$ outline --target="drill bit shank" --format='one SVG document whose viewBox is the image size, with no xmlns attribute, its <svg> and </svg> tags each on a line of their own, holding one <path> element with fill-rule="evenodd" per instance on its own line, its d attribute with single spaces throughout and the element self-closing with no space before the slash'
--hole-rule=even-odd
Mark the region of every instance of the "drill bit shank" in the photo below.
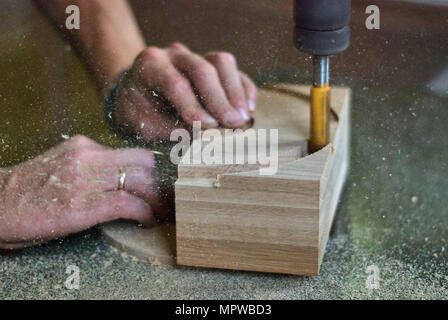
<svg viewBox="0 0 448 320">
<path fill-rule="evenodd" d="M 309 150 L 311 153 L 319 150 L 328 144 L 330 139 L 330 97 L 329 74 L 329 64 L 330 56 L 313 56 L 313 86 L 311 89 L 311 104 L 310 127 L 310 135 Z"/>
</svg>

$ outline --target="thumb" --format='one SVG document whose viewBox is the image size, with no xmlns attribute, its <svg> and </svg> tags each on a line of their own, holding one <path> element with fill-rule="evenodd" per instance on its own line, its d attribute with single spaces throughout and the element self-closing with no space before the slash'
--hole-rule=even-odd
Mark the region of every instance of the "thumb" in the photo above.
<svg viewBox="0 0 448 320">
<path fill-rule="evenodd" d="M 95 200 L 94 203 L 90 203 L 91 213 L 89 216 L 92 218 L 91 225 L 110 221 L 118 219 L 125 219 L 137 221 L 146 227 L 150 227 L 156 224 L 156 220 L 154 216 L 151 208 L 145 201 L 138 197 L 130 194 L 125 191 L 114 191 L 104 193 L 105 196 Z"/>
</svg>

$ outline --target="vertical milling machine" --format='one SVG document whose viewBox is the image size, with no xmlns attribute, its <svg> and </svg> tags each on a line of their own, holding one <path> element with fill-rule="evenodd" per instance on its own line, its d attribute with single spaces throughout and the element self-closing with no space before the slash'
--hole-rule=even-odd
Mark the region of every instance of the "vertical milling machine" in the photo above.
<svg viewBox="0 0 448 320">
<path fill-rule="evenodd" d="M 329 78 L 330 56 L 342 52 L 348 48 L 350 41 L 350 22 L 351 0 L 294 0 L 294 20 L 295 24 L 294 37 L 294 43 L 296 48 L 313 56 L 313 84 L 311 90 L 310 139 L 309 146 L 309 151 L 314 152 L 322 148 L 328 144 L 330 140 L 330 91 Z"/>
</svg>

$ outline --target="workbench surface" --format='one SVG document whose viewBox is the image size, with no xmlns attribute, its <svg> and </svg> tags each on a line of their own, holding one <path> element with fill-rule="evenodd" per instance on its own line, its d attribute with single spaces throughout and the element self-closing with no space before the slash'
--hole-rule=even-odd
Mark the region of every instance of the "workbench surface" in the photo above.
<svg viewBox="0 0 448 320">
<path fill-rule="evenodd" d="M 256 273 L 154 266 L 121 254 L 109 246 L 96 228 L 42 246 L 0 254 L 0 299 L 23 298 L 138 298 L 145 299 L 186 298 L 190 299 L 239 298 L 272 299 L 375 298 L 448 299 L 448 293 L 448 142 L 448 78 L 447 8 L 422 7 L 418 5 L 377 1 L 381 8 L 382 30 L 369 31 L 361 27 L 353 28 L 352 45 L 347 52 L 332 59 L 332 80 L 336 85 L 351 87 L 353 92 L 351 160 L 348 178 L 335 220 L 320 274 L 317 278 Z M 83 133 L 101 143 L 115 146 L 121 143 L 110 136 L 102 119 L 100 104 L 92 84 L 73 52 L 25 0 L 1 2 L 0 7 L 0 92 L 2 100 L 0 130 L 0 167 L 9 166 L 34 156 L 61 141 L 61 135 Z M 149 43 L 164 46 L 177 38 L 201 52 L 219 48 L 235 53 L 242 67 L 260 84 L 267 82 L 308 83 L 310 78 L 311 64 L 291 46 L 290 5 L 271 4 L 269 0 L 204 2 L 205 15 L 198 7 L 172 8 L 165 2 L 154 1 L 150 11 L 148 1 L 132 1 Z M 80 289 L 66 290 L 66 269 L 70 264 L 80 268 Z M 207 24 L 215 25 L 221 14 L 229 14 L 229 21 L 222 22 L 231 30 L 224 32 L 218 28 L 209 28 L 202 38 L 191 30 Z M 164 33 L 151 32 L 157 27 L 161 29 L 166 16 L 182 11 L 190 23 L 180 21 L 168 25 Z M 362 26 L 366 3 L 354 0 L 353 26 Z M 366 289 L 366 282 L 374 269 L 379 271 L 379 289 Z M 162 12 L 153 19 L 142 17 L 143 13 Z M 252 27 L 261 21 L 269 21 L 269 25 Z M 238 5 L 245 6 L 244 10 L 235 10 Z M 266 34 L 279 36 L 268 40 Z"/>
</svg>

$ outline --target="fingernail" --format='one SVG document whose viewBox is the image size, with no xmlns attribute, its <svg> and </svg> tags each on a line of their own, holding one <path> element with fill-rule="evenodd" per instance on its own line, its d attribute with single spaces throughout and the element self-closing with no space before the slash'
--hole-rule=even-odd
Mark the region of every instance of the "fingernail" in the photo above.
<svg viewBox="0 0 448 320">
<path fill-rule="evenodd" d="M 218 127 L 219 124 L 218 123 L 214 118 L 207 114 L 205 114 L 202 116 L 202 120 L 207 127 Z"/>
<path fill-rule="evenodd" d="M 234 124 L 241 123 L 242 118 L 240 114 L 235 111 L 231 110 L 233 111 L 227 111 L 224 117 L 224 122 L 227 124 Z"/>
<path fill-rule="evenodd" d="M 253 100 L 249 100 L 248 103 L 249 108 L 251 112 L 255 111 L 255 102 Z"/>
<path fill-rule="evenodd" d="M 246 122 L 250 120 L 250 118 L 246 110 L 244 109 L 239 109 L 239 111 L 241 115 Z"/>
</svg>

